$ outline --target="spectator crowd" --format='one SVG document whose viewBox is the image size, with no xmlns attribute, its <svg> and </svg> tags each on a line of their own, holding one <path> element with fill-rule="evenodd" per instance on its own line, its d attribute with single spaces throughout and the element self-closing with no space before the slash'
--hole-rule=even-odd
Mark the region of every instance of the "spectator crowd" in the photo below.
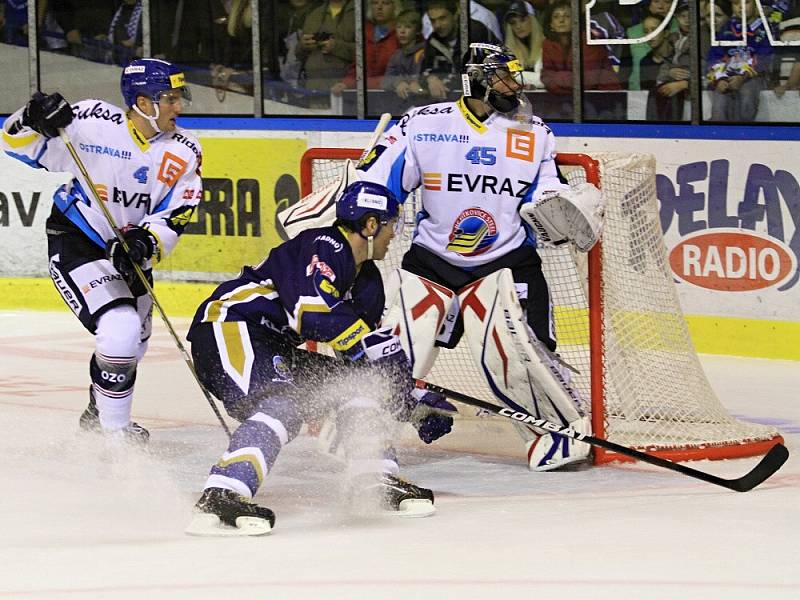
<svg viewBox="0 0 800 600">
<path fill-rule="evenodd" d="M 623 5 L 615 0 L 598 0 L 592 5 L 588 27 L 584 25 L 587 0 L 474 0 L 469 3 L 468 40 L 505 44 L 519 59 L 524 68 L 523 79 L 538 113 L 548 119 L 570 119 L 573 112 L 573 11 L 581 6 L 581 37 L 583 110 L 586 119 L 625 120 L 625 95 L 628 90 L 646 93 L 646 120 L 685 121 L 691 80 L 697 78 L 712 97 L 710 121 L 755 121 L 762 91 L 772 90 L 778 98 L 800 87 L 799 47 L 779 43 L 800 38 L 800 0 L 677 0 L 646 0 L 636 5 Z M 364 70 L 368 105 L 399 114 L 411 106 L 459 96 L 461 51 L 460 3 L 456 0 L 364 0 Z M 262 86 L 267 99 L 324 110 L 341 98 L 354 98 L 356 85 L 356 0 L 260 0 Z M 249 0 L 150 0 L 152 54 L 184 65 L 190 81 L 215 87 L 222 102 L 226 92 L 253 93 L 252 20 Z M 94 61 L 121 65 L 142 54 L 142 0 L 37 0 L 37 17 L 41 48 Z M 27 45 L 27 1 L 0 0 L 0 30 L 4 44 Z M 691 10 L 699 10 L 701 73 L 695 73 L 691 49 Z"/>
</svg>

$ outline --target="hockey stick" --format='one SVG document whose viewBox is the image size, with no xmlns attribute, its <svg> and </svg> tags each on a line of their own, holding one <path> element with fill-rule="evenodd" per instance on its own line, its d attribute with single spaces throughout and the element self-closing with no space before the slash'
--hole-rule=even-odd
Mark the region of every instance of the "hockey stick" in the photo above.
<svg viewBox="0 0 800 600">
<path fill-rule="evenodd" d="M 778 442 L 765 454 L 757 465 L 742 477 L 735 479 L 726 479 L 701 471 L 643 452 L 586 434 L 578 433 L 574 429 L 555 424 L 544 419 L 539 419 L 526 412 L 521 412 L 505 407 L 501 407 L 434 384 L 418 380 L 418 387 L 441 394 L 458 402 L 483 409 L 499 416 L 530 425 L 596 446 L 601 447 L 650 464 L 681 473 L 694 478 L 735 491 L 744 492 L 751 490 L 773 475 L 786 461 L 789 455 L 788 449 Z"/>
<path fill-rule="evenodd" d="M 391 113 L 383 113 L 379 119 L 378 123 L 368 143 L 364 149 L 356 164 L 357 169 L 362 165 L 386 128 L 391 119 Z"/>
<path fill-rule="evenodd" d="M 354 167 L 347 160 L 343 173 L 331 182 L 307 195 L 294 204 L 282 210 L 277 214 L 276 218 L 287 239 L 295 237 L 299 232 L 310 228 L 326 226 L 332 224 L 335 219 L 335 208 L 336 200 L 342 190 L 351 182 L 349 178 L 351 169 L 361 167 L 369 157 L 371 152 L 390 121 L 392 116 L 388 113 L 382 114 L 370 139 Z"/>
<path fill-rule="evenodd" d="M 131 261 L 136 274 L 156 307 L 166 327 L 171 335 L 192 375 L 202 391 L 224 431 L 230 440 L 231 433 L 211 395 L 199 379 L 190 356 L 183 345 L 168 318 L 165 311 L 156 296 L 153 289 L 139 265 L 135 262 Z M 120 243 L 127 256 L 129 252 L 129 247 L 122 233 L 117 226 L 111 213 L 100 197 L 92 180 L 83 162 L 77 153 L 65 129 L 61 128 L 59 132 L 60 137 L 70 153 L 73 160 L 90 188 L 96 202 L 100 207 L 115 236 Z"/>
</svg>

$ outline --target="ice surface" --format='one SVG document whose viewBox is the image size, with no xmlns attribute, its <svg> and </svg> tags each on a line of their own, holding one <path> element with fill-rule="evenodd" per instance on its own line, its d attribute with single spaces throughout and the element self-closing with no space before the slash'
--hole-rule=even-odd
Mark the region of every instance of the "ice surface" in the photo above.
<svg viewBox="0 0 800 600">
<path fill-rule="evenodd" d="M 122 451 L 77 434 L 77 419 L 86 402 L 92 339 L 68 313 L 0 313 L 0 599 L 255 598 L 432 598 L 483 599 L 532 598 L 542 594 L 596 599 L 800 598 L 800 443 L 800 363 L 705 356 L 701 358 L 713 385 L 731 412 L 743 418 L 778 425 L 793 455 L 781 471 L 755 491 L 739 494 L 670 472 L 640 465 L 595 467 L 568 473 L 529 473 L 524 466 L 518 441 L 506 426 L 491 418 L 452 433 L 447 447 L 472 445 L 480 450 L 474 454 L 406 442 L 399 451 L 406 477 L 435 491 L 438 513 L 426 519 L 352 517 L 341 505 L 342 465 L 317 451 L 315 438 L 303 434 L 285 449 L 256 499 L 277 513 L 276 531 L 263 538 L 192 538 L 182 533 L 209 470 L 226 445 L 226 438 L 163 327 L 157 321 L 149 352 L 139 371 L 133 416 L 153 433 L 149 453 Z M 738 477 L 755 464 L 755 458 L 731 461 L 695 463 L 691 466 L 727 477 Z M 185 331 L 186 323 L 176 319 L 177 330 Z"/>
</svg>

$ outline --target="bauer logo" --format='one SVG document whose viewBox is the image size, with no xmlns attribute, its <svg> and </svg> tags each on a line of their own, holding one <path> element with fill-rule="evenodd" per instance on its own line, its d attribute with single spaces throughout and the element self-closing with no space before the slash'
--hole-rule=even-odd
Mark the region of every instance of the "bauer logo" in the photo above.
<svg viewBox="0 0 800 600">
<path fill-rule="evenodd" d="M 776 239 L 740 229 L 719 228 L 684 237 L 670 252 L 669 261 L 674 274 L 681 280 L 706 289 L 734 292 L 759 290 L 781 284 L 794 272 L 797 266 L 795 257 L 786 245 Z"/>
</svg>

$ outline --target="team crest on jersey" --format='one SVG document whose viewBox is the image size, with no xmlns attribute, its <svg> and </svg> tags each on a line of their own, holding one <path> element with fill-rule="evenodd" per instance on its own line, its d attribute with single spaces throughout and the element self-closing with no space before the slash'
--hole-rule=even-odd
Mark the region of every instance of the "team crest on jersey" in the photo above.
<svg viewBox="0 0 800 600">
<path fill-rule="evenodd" d="M 306 269 L 306 276 L 311 276 L 315 270 L 321 273 L 325 277 L 331 281 L 335 281 L 336 276 L 333 270 L 325 262 L 320 260 L 317 254 L 314 254 L 309 264 Z"/>
<path fill-rule="evenodd" d="M 291 382 L 294 380 L 291 372 L 282 356 L 277 355 L 272 358 L 274 373 L 273 382 Z"/>
<path fill-rule="evenodd" d="M 497 239 L 498 235 L 495 221 L 491 214 L 477 207 L 473 207 L 462 211 L 455 221 L 449 237 L 449 243 L 446 249 L 457 253 L 463 256 L 474 256 L 482 254 L 488 251 Z"/>
<path fill-rule="evenodd" d="M 186 170 L 188 163 L 178 156 L 169 152 L 165 152 L 158 172 L 157 179 L 162 182 L 171 187 L 179 180 Z"/>
</svg>

